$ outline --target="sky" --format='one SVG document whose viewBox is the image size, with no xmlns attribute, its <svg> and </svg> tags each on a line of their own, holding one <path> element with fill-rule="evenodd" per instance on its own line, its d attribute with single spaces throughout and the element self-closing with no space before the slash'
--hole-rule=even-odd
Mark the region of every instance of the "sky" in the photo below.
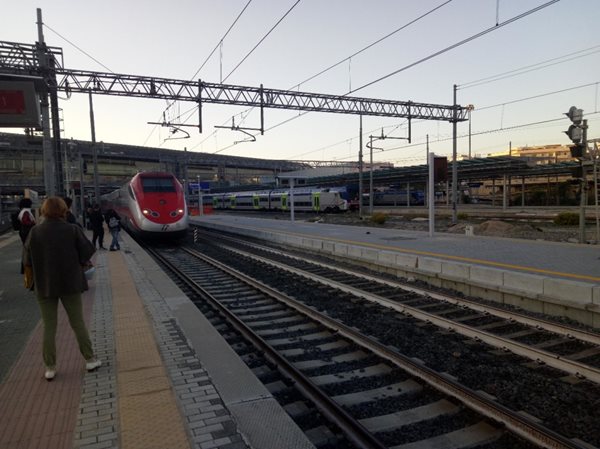
<svg viewBox="0 0 600 449">
<path fill-rule="evenodd" d="M 350 95 L 369 98 L 452 105 L 454 84 L 458 85 L 457 104 L 475 106 L 471 114 L 471 155 L 484 156 L 516 147 L 571 143 L 564 132 L 571 122 L 562 114 L 574 105 L 583 109 L 589 125 L 588 138 L 599 138 L 600 8 L 600 0 L 562 0 L 505 25 L 501 24 L 549 2 L 545 0 L 220 0 L 124 1 L 21 0 L 3 8 L 0 40 L 33 44 L 37 39 L 36 8 L 42 8 L 45 43 L 63 48 L 64 68 L 212 82 L 339 95 Z M 247 136 L 237 131 L 214 127 L 232 125 L 260 128 L 260 111 L 237 106 L 204 104 L 202 134 L 195 128 L 185 128 L 191 137 L 177 140 L 185 134 L 147 123 L 163 120 L 198 124 L 193 102 L 171 104 L 161 100 L 93 95 L 97 141 L 256 158 L 307 161 L 357 161 L 359 149 L 359 117 L 352 115 L 265 109 L 265 133 L 253 142 L 236 143 Z M 452 156 L 452 126 L 449 122 L 412 120 L 412 143 L 400 138 L 407 138 L 407 120 L 395 118 L 363 117 L 363 144 L 382 134 L 390 138 L 375 142 L 373 160 L 401 166 L 423 164 L 426 160 L 426 140 L 429 135 L 429 149 L 439 155 Z M 91 140 L 88 95 L 76 94 L 60 100 L 64 138 Z M 469 122 L 458 123 L 458 154 L 468 154 Z M 486 34 L 417 64 L 417 62 L 491 28 Z M 403 28 L 359 54 L 355 53 L 399 29 Z M 336 67 L 313 79 L 308 79 L 340 61 Z M 21 132 L 17 129 L 1 128 L 5 132 Z M 239 19 L 223 39 L 239 14 Z"/>
</svg>

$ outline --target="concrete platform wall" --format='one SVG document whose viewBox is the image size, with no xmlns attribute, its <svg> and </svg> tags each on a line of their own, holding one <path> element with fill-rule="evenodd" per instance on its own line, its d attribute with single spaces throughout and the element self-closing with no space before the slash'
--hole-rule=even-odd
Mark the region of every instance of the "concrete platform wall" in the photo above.
<svg viewBox="0 0 600 449">
<path fill-rule="evenodd" d="M 210 223 L 202 223 L 201 226 L 265 240 L 287 246 L 309 251 L 341 260 L 349 261 L 374 270 L 396 275 L 403 278 L 413 278 L 426 282 L 432 286 L 453 289 L 468 296 L 481 297 L 501 303 L 517 306 L 529 311 L 559 316 L 564 316 L 589 326 L 600 327 L 600 286 L 593 283 L 533 274 L 519 271 L 458 262 L 429 256 L 421 256 L 394 251 L 377 250 L 365 246 L 334 242 L 324 239 L 292 236 L 275 232 L 253 230 L 220 224 L 218 227 Z"/>
</svg>

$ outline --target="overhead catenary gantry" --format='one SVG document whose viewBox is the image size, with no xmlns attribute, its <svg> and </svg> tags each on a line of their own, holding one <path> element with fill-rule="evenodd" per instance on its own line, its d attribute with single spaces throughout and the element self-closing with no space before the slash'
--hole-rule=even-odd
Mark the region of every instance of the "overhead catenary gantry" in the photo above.
<svg viewBox="0 0 600 449">
<path fill-rule="evenodd" d="M 55 71 L 58 80 L 58 90 L 68 93 L 87 93 L 91 91 L 97 94 L 196 102 L 201 106 L 204 103 L 252 107 L 374 116 L 447 121 L 463 121 L 467 119 L 468 110 L 460 106 L 434 104 L 366 98 L 292 91 L 259 87 L 232 85 L 205 82 L 200 80 L 192 81 L 122 74 L 60 69 Z"/>
<path fill-rule="evenodd" d="M 0 75 L 20 75 L 37 76 L 44 79 L 51 97 L 60 91 L 67 94 L 78 93 L 160 99 L 175 101 L 197 102 L 199 112 L 198 129 L 202 133 L 202 105 L 208 104 L 234 105 L 261 108 L 261 132 L 264 128 L 264 108 L 277 109 L 386 117 L 407 118 L 410 125 L 411 119 L 447 121 L 453 123 L 468 120 L 468 109 L 458 105 L 445 105 L 338 95 L 323 94 L 256 87 L 164 78 L 148 76 L 65 69 L 62 62 L 62 48 L 47 46 L 43 43 L 28 44 L 0 41 Z M 54 154 L 60 154 L 59 138 L 54 137 Z M 56 184 L 61 187 L 62 182 Z"/>
<path fill-rule="evenodd" d="M 39 62 L 39 46 L 27 44 L 0 41 L 0 70 L 9 73 L 27 72 L 27 74 L 45 76 L 50 87 L 55 87 L 60 91 L 67 93 L 87 93 L 91 91 L 95 94 L 196 102 L 201 105 L 205 103 L 292 110 L 321 112 L 414 119 L 449 121 L 465 121 L 468 117 L 468 109 L 458 105 L 444 105 L 406 101 L 399 101 L 293 91 L 267 88 L 224 84 L 134 75 L 77 70 L 62 68 L 62 61 L 55 60 L 58 54 L 62 58 L 62 49 L 43 46 L 47 58 L 54 59 L 54 66 L 45 69 L 43 74 Z"/>
</svg>

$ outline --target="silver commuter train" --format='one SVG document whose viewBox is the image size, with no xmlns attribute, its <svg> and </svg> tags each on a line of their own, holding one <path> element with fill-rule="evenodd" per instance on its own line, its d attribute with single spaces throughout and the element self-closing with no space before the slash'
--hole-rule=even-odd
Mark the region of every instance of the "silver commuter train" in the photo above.
<svg viewBox="0 0 600 449">
<path fill-rule="evenodd" d="M 268 190 L 243 192 L 233 192 L 210 194 L 204 197 L 207 202 L 212 202 L 213 209 L 220 210 L 271 210 L 288 211 L 291 206 L 291 195 L 289 189 Z M 336 212 L 349 210 L 347 201 L 340 196 L 340 192 L 327 189 L 313 189 L 303 188 L 293 190 L 294 206 L 294 211 L 319 212 Z"/>
</svg>

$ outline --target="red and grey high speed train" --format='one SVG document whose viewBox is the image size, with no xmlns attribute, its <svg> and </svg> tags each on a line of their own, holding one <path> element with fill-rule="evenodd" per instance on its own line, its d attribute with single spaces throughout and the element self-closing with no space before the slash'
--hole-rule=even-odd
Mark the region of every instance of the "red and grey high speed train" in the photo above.
<svg viewBox="0 0 600 449">
<path fill-rule="evenodd" d="M 188 228 L 188 214 L 183 187 L 173 174 L 161 172 L 142 172 L 137 174 L 128 182 L 119 189 L 101 197 L 101 205 L 103 210 L 114 209 L 121 217 L 121 225 L 133 233 L 143 236 L 159 236 L 180 237 L 184 235 Z"/>
</svg>

